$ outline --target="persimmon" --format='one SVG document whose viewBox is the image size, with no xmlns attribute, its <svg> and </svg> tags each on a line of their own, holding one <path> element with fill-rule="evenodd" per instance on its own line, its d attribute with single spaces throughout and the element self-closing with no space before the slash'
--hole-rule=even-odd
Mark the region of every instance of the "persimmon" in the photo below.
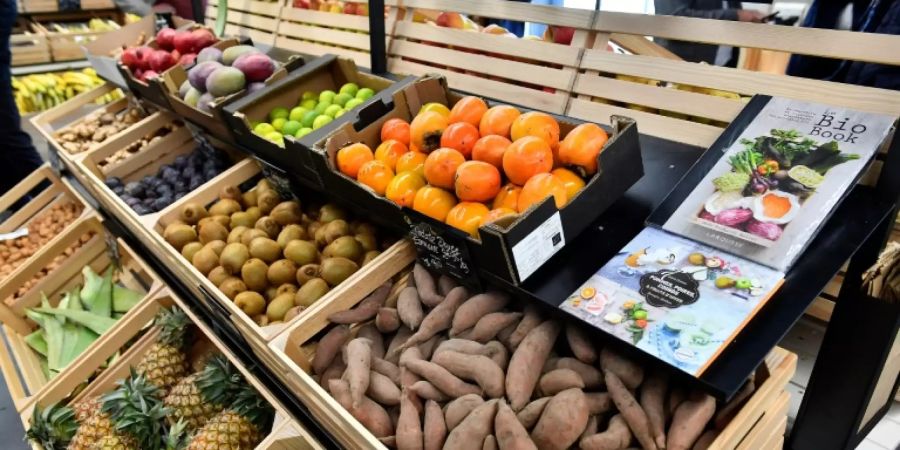
<svg viewBox="0 0 900 450">
<path fill-rule="evenodd" d="M 518 198 L 517 212 L 523 213 L 534 204 L 538 204 L 544 199 L 552 195 L 557 209 L 561 209 L 567 202 L 567 198 L 566 189 L 562 181 L 549 173 L 540 173 L 530 178 L 527 183 L 523 186 Z"/>
<path fill-rule="evenodd" d="M 466 161 L 457 168 L 455 175 L 455 191 L 456 195 L 461 201 L 474 202 L 484 202 L 489 201 L 495 197 L 500 189 L 501 177 L 498 169 L 492 165 L 488 163 L 480 161 Z"/>
<path fill-rule="evenodd" d="M 548 114 L 540 112 L 527 112 L 517 117 L 513 123 L 510 130 L 511 140 L 514 142 L 523 137 L 528 136 L 533 136 L 542 139 L 549 145 L 551 149 L 556 149 L 559 144 L 560 129 L 557 121 Z"/>
<path fill-rule="evenodd" d="M 520 116 L 521 112 L 512 106 L 506 105 L 499 105 L 490 108 L 484 113 L 479 124 L 479 129 L 481 136 L 493 135 L 497 135 L 510 138 L 510 129 L 514 121 Z"/>
<path fill-rule="evenodd" d="M 487 105 L 481 98 L 474 96 L 466 96 L 459 100 L 453 107 L 450 112 L 449 119 L 449 124 L 464 122 L 472 125 L 478 127 L 483 116 L 488 109 Z"/>
<path fill-rule="evenodd" d="M 406 171 L 414 171 L 418 173 L 424 178 L 424 164 L 427 157 L 424 153 L 412 151 L 410 151 L 400 156 L 397 161 L 395 167 L 395 172 L 398 173 Z"/>
<path fill-rule="evenodd" d="M 367 162 L 360 167 L 357 178 L 360 183 L 367 186 L 380 196 L 384 195 L 388 185 L 394 176 L 394 172 L 385 162 L 377 160 L 373 160 Z"/>
<path fill-rule="evenodd" d="M 374 156 L 372 150 L 366 145 L 362 143 L 353 143 L 338 150 L 336 157 L 338 168 L 344 174 L 352 178 L 356 179 L 360 168 L 365 163 L 373 160 Z"/>
<path fill-rule="evenodd" d="M 441 103 L 435 102 L 430 102 L 423 105 L 419 110 L 418 114 L 422 114 L 424 112 L 435 112 L 440 114 L 447 119 L 450 115 L 450 109 L 445 105 Z"/>
<path fill-rule="evenodd" d="M 443 222 L 446 218 L 448 213 L 457 203 L 456 198 L 449 192 L 436 186 L 424 186 L 416 192 L 414 199 L 412 208 L 417 211 L 436 220 Z"/>
<path fill-rule="evenodd" d="M 517 210 L 518 201 L 518 197 L 522 187 L 511 183 L 509 183 L 501 187 L 492 204 L 492 209 L 500 209 L 505 208 L 513 210 Z"/>
<path fill-rule="evenodd" d="M 514 209 L 504 207 L 500 207 L 491 210 L 483 217 L 479 226 L 482 226 L 486 224 L 493 223 L 505 217 L 513 216 L 517 214 L 517 211 Z"/>
<path fill-rule="evenodd" d="M 532 136 L 525 136 L 513 142 L 503 154 L 502 162 L 503 170 L 508 179 L 515 184 L 523 185 L 533 176 L 540 173 L 549 173 L 553 167 L 553 155 L 550 146 L 542 139 Z"/>
<path fill-rule="evenodd" d="M 381 134 L 381 141 L 394 140 L 401 142 L 406 146 L 409 146 L 410 140 L 410 124 L 404 120 L 399 118 L 393 118 L 388 120 L 382 125 Z"/>
<path fill-rule="evenodd" d="M 474 237 L 478 237 L 478 229 L 483 219 L 490 211 L 484 204 L 476 202 L 469 202 L 463 201 L 454 206 L 447 214 L 445 222 L 449 225 L 465 232 Z"/>
<path fill-rule="evenodd" d="M 575 196 L 585 185 L 585 181 L 577 174 L 565 168 L 557 168 L 550 172 L 553 175 L 562 182 L 566 189 L 567 197 L 568 200 L 572 200 Z"/>
<path fill-rule="evenodd" d="M 385 197 L 397 204 L 401 206 L 412 207 L 417 191 L 425 186 L 425 182 L 424 177 L 418 173 L 413 171 L 398 172 L 388 184 L 385 191 Z"/>
<path fill-rule="evenodd" d="M 397 161 L 401 156 L 409 151 L 406 145 L 399 141 L 394 139 L 384 140 L 375 150 L 374 155 L 375 160 L 384 162 L 392 171 L 396 169 L 396 165 Z"/>
<path fill-rule="evenodd" d="M 448 125 L 446 117 L 434 111 L 424 111 L 416 116 L 413 120 L 410 126 L 410 147 L 414 147 L 424 153 L 428 153 L 440 147 L 441 137 Z"/>
<path fill-rule="evenodd" d="M 479 140 L 480 136 L 478 129 L 469 123 L 465 122 L 458 122 L 449 125 L 442 134 L 440 142 L 440 147 L 452 148 L 462 153 L 464 157 L 469 158 L 477 141 Z"/>
<path fill-rule="evenodd" d="M 465 162 L 465 158 L 459 151 L 448 148 L 441 148 L 428 155 L 424 163 L 424 175 L 427 182 L 431 185 L 446 189 L 453 189 L 454 185 L 454 180 L 457 168 Z"/>
<path fill-rule="evenodd" d="M 584 171 L 586 175 L 592 175 L 597 172 L 597 158 L 608 139 L 607 133 L 598 125 L 591 123 L 585 123 L 577 126 L 567 134 L 560 145 L 558 154 L 559 160 L 563 165 L 574 166 L 579 168 Z"/>
<path fill-rule="evenodd" d="M 482 137 L 477 141 L 472 149 L 471 158 L 474 160 L 483 161 L 493 165 L 499 169 L 502 168 L 502 158 L 504 153 L 511 143 L 507 138 L 497 135 L 488 135 Z"/>
</svg>

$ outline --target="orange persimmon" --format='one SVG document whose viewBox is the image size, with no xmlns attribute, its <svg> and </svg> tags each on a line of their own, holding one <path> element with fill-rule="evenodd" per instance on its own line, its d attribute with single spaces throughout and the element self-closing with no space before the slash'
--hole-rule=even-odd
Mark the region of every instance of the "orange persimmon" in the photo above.
<svg viewBox="0 0 900 450">
<path fill-rule="evenodd" d="M 510 138 L 510 129 L 513 123 L 520 115 L 520 111 L 513 107 L 508 105 L 500 105 L 489 108 L 483 115 L 479 124 L 480 136 L 497 135 Z"/>
<path fill-rule="evenodd" d="M 448 213 L 457 203 L 456 198 L 449 192 L 443 189 L 433 186 L 424 186 L 416 192 L 413 203 L 413 209 L 432 218 L 443 222 L 446 218 Z"/>
<path fill-rule="evenodd" d="M 518 199 L 522 187 L 511 183 L 509 183 L 501 187 L 492 204 L 492 209 L 500 209 L 505 208 L 515 210 L 517 209 Z"/>
<path fill-rule="evenodd" d="M 549 173 L 553 167 L 553 155 L 550 146 L 542 139 L 532 136 L 525 136 L 513 142 L 503 154 L 502 163 L 504 173 L 513 184 L 523 185 L 533 176 L 539 173 Z"/>
<path fill-rule="evenodd" d="M 424 163 L 424 175 L 427 182 L 431 185 L 446 189 L 453 189 L 455 176 L 457 168 L 465 162 L 465 158 L 459 151 L 449 148 L 441 148 L 429 154 Z"/>
<path fill-rule="evenodd" d="M 577 174 L 565 168 L 556 168 L 551 173 L 562 182 L 566 189 L 567 195 L 567 199 L 569 200 L 573 199 L 578 192 L 585 186 L 585 181 Z"/>
<path fill-rule="evenodd" d="M 503 154 L 512 142 L 507 138 L 497 135 L 490 135 L 482 137 L 477 141 L 472 149 L 471 158 L 474 160 L 484 161 L 493 165 L 499 169 L 502 168 L 502 162 Z"/>
<path fill-rule="evenodd" d="M 401 206 L 412 207 L 417 191 L 425 186 L 425 181 L 421 174 L 414 171 L 398 172 L 388 184 L 385 191 L 385 197 Z"/>
<path fill-rule="evenodd" d="M 374 156 L 375 160 L 384 162 L 391 170 L 395 170 L 397 161 L 401 156 L 409 151 L 406 145 L 399 141 L 394 139 L 389 139 L 384 141 L 375 149 Z"/>
<path fill-rule="evenodd" d="M 517 209 L 518 213 L 523 213 L 530 207 L 535 204 L 539 203 L 544 199 L 552 195 L 557 208 L 560 209 L 567 203 L 567 198 L 566 189 L 562 181 L 549 173 L 540 173 L 530 178 L 523 187 L 519 195 Z"/>
<path fill-rule="evenodd" d="M 344 174 L 352 178 L 356 179 L 360 168 L 365 163 L 374 159 L 373 151 L 367 145 L 360 143 L 354 143 L 342 148 L 337 152 L 336 159 L 339 170 Z"/>
<path fill-rule="evenodd" d="M 472 125 L 478 127 L 483 116 L 488 109 L 487 105 L 481 98 L 473 96 L 466 96 L 459 100 L 453 107 L 450 112 L 449 119 L 449 124 L 464 122 Z"/>
<path fill-rule="evenodd" d="M 464 157 L 469 158 L 476 143 L 480 137 L 478 129 L 469 123 L 465 122 L 458 122 L 449 125 L 442 134 L 440 142 L 440 147 L 452 148 L 462 153 Z"/>
<path fill-rule="evenodd" d="M 545 113 L 532 111 L 525 113 L 517 117 L 511 126 L 510 131 L 511 140 L 514 142 L 523 137 L 528 136 L 533 136 L 542 139 L 549 145 L 551 149 L 556 149 L 559 144 L 560 128 L 558 122 L 552 117 Z"/>
<path fill-rule="evenodd" d="M 465 232 L 474 237 L 478 237 L 478 229 L 483 219 L 489 212 L 488 208 L 484 204 L 476 202 L 464 202 L 457 203 L 447 214 L 445 222 L 449 225 Z"/>
<path fill-rule="evenodd" d="M 427 157 L 424 153 L 412 151 L 402 154 L 398 159 L 395 166 L 395 172 L 398 173 L 406 171 L 415 171 L 424 177 L 424 164 Z"/>
<path fill-rule="evenodd" d="M 384 162 L 377 160 L 372 160 L 362 165 L 359 170 L 357 179 L 360 183 L 369 187 L 379 195 L 383 196 L 388 185 L 394 176 L 393 170 Z"/>
<path fill-rule="evenodd" d="M 482 219 L 480 225 L 478 226 L 482 226 L 486 224 L 495 222 L 505 217 L 516 215 L 517 211 L 514 209 L 504 207 L 500 207 L 489 211 Z"/>
<path fill-rule="evenodd" d="M 455 191 L 456 195 L 461 201 L 470 202 L 486 202 L 491 200 L 496 196 L 500 189 L 501 177 L 497 168 L 488 163 L 480 161 L 466 161 L 457 168 L 455 175 Z"/>
<path fill-rule="evenodd" d="M 406 146 L 408 146 L 410 142 L 410 124 L 404 120 L 399 118 L 388 119 L 382 126 L 381 131 L 381 141 L 394 140 L 401 142 Z"/>
<path fill-rule="evenodd" d="M 564 165 L 577 167 L 582 169 L 586 175 L 592 175 L 597 172 L 597 158 L 608 139 L 607 133 L 598 125 L 591 123 L 586 123 L 577 126 L 569 132 L 560 144 L 558 152 L 559 162 Z"/>
<path fill-rule="evenodd" d="M 410 126 L 410 146 L 419 149 L 420 152 L 428 153 L 440 147 L 441 137 L 448 125 L 446 117 L 438 112 L 430 111 L 424 111 L 417 115 L 413 120 Z"/>
</svg>

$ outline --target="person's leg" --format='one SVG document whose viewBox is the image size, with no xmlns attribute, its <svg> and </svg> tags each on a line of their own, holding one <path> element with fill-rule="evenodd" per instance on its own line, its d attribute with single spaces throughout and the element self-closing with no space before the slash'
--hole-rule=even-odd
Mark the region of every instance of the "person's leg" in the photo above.
<svg viewBox="0 0 900 450">
<path fill-rule="evenodd" d="M 32 144 L 30 136 L 21 129 L 21 119 L 14 101 L 10 72 L 11 62 L 11 55 L 9 47 L 10 37 L 17 13 L 15 0 L 0 2 L 0 194 L 5 192 L 42 164 L 42 160 Z"/>
</svg>

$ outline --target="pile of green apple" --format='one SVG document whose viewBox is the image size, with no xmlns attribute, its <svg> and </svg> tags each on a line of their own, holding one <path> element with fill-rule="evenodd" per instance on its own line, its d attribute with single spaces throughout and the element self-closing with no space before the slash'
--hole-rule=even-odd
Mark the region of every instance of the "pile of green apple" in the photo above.
<svg viewBox="0 0 900 450">
<path fill-rule="evenodd" d="M 317 94 L 310 91 L 304 92 L 298 104 L 291 109 L 284 107 L 277 107 L 270 111 L 267 118 L 270 122 L 263 122 L 253 123 L 253 133 L 284 148 L 284 136 L 289 135 L 297 138 L 301 138 L 315 130 L 324 126 L 348 111 L 360 105 L 374 95 L 375 91 L 370 88 L 360 88 L 356 83 L 346 83 L 336 92 L 332 90 L 325 90 Z"/>
</svg>

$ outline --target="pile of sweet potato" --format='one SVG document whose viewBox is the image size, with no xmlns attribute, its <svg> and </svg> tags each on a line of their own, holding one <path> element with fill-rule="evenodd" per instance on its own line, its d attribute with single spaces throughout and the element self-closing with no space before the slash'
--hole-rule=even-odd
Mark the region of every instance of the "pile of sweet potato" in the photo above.
<svg viewBox="0 0 900 450">
<path fill-rule="evenodd" d="M 572 448 L 613 450 L 630 448 L 657 449 L 705 449 L 753 391 L 752 380 L 736 399 L 718 409 L 714 398 L 701 392 L 690 392 L 670 381 L 664 373 L 647 373 L 641 366 L 608 349 L 600 349 L 578 325 L 545 318 L 531 305 L 518 312 L 506 294 L 494 291 L 473 295 L 447 277 L 436 278 L 417 264 L 406 287 L 382 285 L 352 309 L 331 314 L 328 318 L 333 325 L 320 337 L 310 368 L 320 383 L 332 396 L 385 445 L 402 449 L 563 449 Z"/>
</svg>

